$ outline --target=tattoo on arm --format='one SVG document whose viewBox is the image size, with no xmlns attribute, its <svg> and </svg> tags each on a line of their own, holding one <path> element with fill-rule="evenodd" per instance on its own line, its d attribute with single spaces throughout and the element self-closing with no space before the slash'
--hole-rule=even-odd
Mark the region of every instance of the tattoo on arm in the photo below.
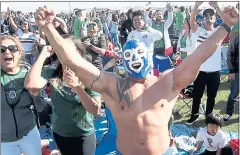
<svg viewBox="0 0 240 155">
<path fill-rule="evenodd" d="M 132 93 L 129 89 L 130 87 L 130 83 L 128 79 L 126 79 L 118 78 L 117 81 L 117 91 L 119 98 L 119 103 L 124 99 L 126 102 L 128 106 L 129 109 L 130 107 L 133 103 L 132 98 Z"/>
</svg>

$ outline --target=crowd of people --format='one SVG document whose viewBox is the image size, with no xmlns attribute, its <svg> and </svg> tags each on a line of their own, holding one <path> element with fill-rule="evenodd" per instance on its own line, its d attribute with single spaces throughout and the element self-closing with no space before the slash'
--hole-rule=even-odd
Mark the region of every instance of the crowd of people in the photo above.
<svg viewBox="0 0 240 155">
<path fill-rule="evenodd" d="M 94 10 L 88 13 L 83 9 L 74 9 L 73 13 L 67 14 L 55 14 L 54 10 L 45 7 L 40 7 L 33 13 L 24 14 L 20 11 L 15 12 L 9 9 L 1 17 L 1 100 L 2 106 L 1 155 L 41 155 L 41 141 L 38 129 L 40 125 L 45 125 L 50 113 L 52 114 L 51 122 L 54 139 L 61 154 L 66 155 L 94 155 L 96 148 L 96 137 L 94 123 L 95 116 L 99 115 L 103 104 L 110 110 L 116 124 L 117 132 L 117 148 L 119 154 L 130 155 L 174 155 L 178 154 L 169 125 L 171 121 L 173 108 L 182 90 L 193 83 L 191 116 L 186 124 L 191 125 L 198 120 L 201 102 L 206 86 L 207 92 L 207 100 L 205 114 L 206 126 L 201 127 L 196 138 L 198 142 L 194 152 L 198 153 L 204 143 L 205 148 L 204 155 L 234 155 L 221 128 L 225 121 L 230 120 L 234 112 L 234 107 L 239 91 L 239 5 L 220 8 L 217 2 L 208 2 L 212 8 L 202 10 L 198 9 L 203 2 L 196 2 L 194 6 L 188 8 L 174 6 L 167 4 L 165 10 L 153 10 L 148 7 L 143 10 L 130 9 L 126 12 L 117 11 L 113 12 L 109 9 L 98 12 Z M 215 100 L 220 83 L 221 59 L 221 48 L 224 41 L 228 44 L 227 62 L 231 84 L 229 97 L 226 101 L 226 112 L 224 116 L 214 113 Z M 52 99 L 49 104 L 43 96 L 43 92 L 47 92 L 47 98 Z"/>
</svg>

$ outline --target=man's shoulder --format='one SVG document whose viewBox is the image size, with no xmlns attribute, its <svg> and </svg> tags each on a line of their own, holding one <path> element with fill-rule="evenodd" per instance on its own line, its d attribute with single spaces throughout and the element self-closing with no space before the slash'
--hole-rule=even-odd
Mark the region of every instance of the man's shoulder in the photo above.
<svg viewBox="0 0 240 155">
<path fill-rule="evenodd" d="M 129 38 L 133 38 L 133 37 L 136 33 L 138 31 L 134 30 L 132 31 L 128 34 L 128 38 L 131 39 Z"/>
<path fill-rule="evenodd" d="M 227 137 L 226 136 L 225 133 L 221 130 L 219 131 L 218 132 L 217 136 L 223 138 Z"/>
<path fill-rule="evenodd" d="M 201 32 L 205 32 L 206 30 L 204 27 L 198 26 L 197 31 Z"/>
<path fill-rule="evenodd" d="M 199 131 L 200 134 L 204 134 L 207 133 L 207 128 L 206 127 L 204 128 L 200 128 Z"/>
</svg>

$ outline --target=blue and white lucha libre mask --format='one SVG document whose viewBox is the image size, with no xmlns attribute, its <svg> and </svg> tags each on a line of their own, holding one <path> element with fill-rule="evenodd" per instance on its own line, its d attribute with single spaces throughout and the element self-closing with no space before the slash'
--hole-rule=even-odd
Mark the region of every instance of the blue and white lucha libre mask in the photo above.
<svg viewBox="0 0 240 155">
<path fill-rule="evenodd" d="M 134 39 L 127 41 L 123 48 L 123 55 L 125 67 L 127 71 L 129 77 L 132 77 L 140 79 L 141 78 L 145 78 L 152 68 L 151 63 L 148 59 L 148 51 L 146 45 L 138 40 Z"/>
</svg>

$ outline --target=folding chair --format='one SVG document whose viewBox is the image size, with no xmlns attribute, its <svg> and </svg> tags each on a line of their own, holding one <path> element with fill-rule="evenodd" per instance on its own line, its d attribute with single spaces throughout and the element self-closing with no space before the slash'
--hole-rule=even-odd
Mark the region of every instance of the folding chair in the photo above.
<svg viewBox="0 0 240 155">
<path fill-rule="evenodd" d="M 24 57 L 24 61 L 30 64 L 30 65 L 34 65 L 32 64 L 34 63 L 36 59 L 39 54 L 38 48 L 35 41 L 32 39 L 21 39 L 20 41 L 23 47 Z"/>
<path fill-rule="evenodd" d="M 182 101 L 184 102 L 184 105 L 176 109 L 175 112 L 176 113 L 180 115 L 180 113 L 181 109 L 182 109 L 187 106 L 189 109 L 190 110 L 186 112 L 189 112 L 190 111 L 192 107 L 190 106 L 192 102 L 192 93 L 194 86 L 193 88 L 193 83 L 191 84 L 187 87 L 182 90 L 179 95 L 177 102 Z"/>
<path fill-rule="evenodd" d="M 229 71 L 228 69 L 225 69 L 220 71 L 221 76 L 220 77 L 220 81 L 223 82 L 229 86 L 230 89 L 230 85 L 228 77 Z"/>
<path fill-rule="evenodd" d="M 179 115 L 180 115 L 181 108 L 182 110 L 186 105 L 189 109 L 189 111 L 191 110 L 191 106 L 190 105 L 192 102 L 192 93 L 194 86 L 193 88 L 193 83 L 191 83 L 191 84 L 182 90 L 179 94 L 179 96 L 177 102 L 182 101 L 184 102 L 184 105 L 179 108 L 178 108 L 173 112 L 176 113 Z M 175 61 L 171 61 L 171 64 L 174 69 L 176 67 L 184 60 L 180 59 L 176 59 Z M 178 53 L 177 52 L 175 57 L 178 57 Z"/>
</svg>

